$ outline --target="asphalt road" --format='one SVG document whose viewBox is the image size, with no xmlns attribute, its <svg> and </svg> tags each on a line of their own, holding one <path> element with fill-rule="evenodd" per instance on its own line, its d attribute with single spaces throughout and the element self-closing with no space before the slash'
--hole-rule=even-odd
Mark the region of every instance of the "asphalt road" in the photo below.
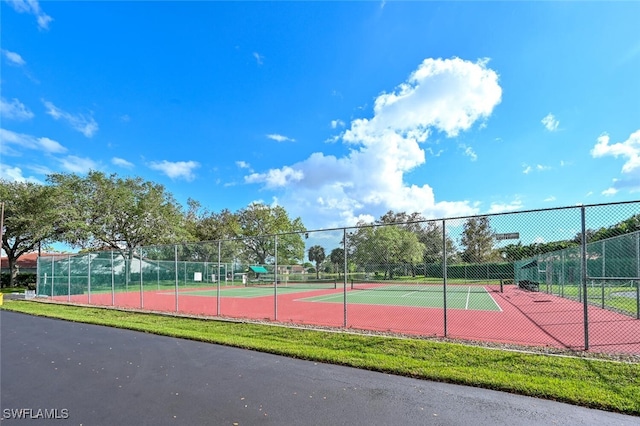
<svg viewBox="0 0 640 426">
<path fill-rule="evenodd" d="M 222 346 L 105 327 L 56 320 L 0 311 L 0 392 L 1 424 L 110 425 L 381 425 L 640 425 L 639 418 L 493 391 L 414 379 L 306 361 Z"/>
</svg>

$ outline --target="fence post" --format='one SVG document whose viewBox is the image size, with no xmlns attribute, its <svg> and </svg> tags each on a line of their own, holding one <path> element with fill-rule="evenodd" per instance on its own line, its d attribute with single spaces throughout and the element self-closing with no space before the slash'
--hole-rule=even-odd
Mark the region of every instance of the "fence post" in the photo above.
<svg viewBox="0 0 640 426">
<path fill-rule="evenodd" d="M 71 266 L 70 268 L 71 262 L 71 255 L 68 255 L 68 279 L 68 295 L 67 293 L 68 298 L 67 299 L 69 303 L 71 300 Z"/>
<path fill-rule="evenodd" d="M 179 309 L 178 292 L 178 285 L 179 277 L 178 266 L 178 262 L 177 245 L 174 245 L 174 260 L 175 282 L 175 309 L 177 313 Z"/>
<path fill-rule="evenodd" d="M 343 277 L 344 282 L 343 289 L 343 327 L 347 328 L 347 273 L 348 269 L 347 262 L 347 236 L 346 238 L 347 233 L 346 228 L 343 228 L 343 253 L 344 257 L 343 272 Z"/>
<path fill-rule="evenodd" d="M 115 304 L 115 278 L 114 273 L 115 275 L 114 269 L 113 250 L 109 253 L 111 253 L 111 280 L 112 300 L 112 306 L 116 305 Z"/>
<path fill-rule="evenodd" d="M 143 249 L 139 248 L 138 253 L 139 259 L 138 257 L 139 264 L 140 284 L 140 301 L 141 309 L 145 308 L 144 307 L 144 295 L 143 284 L 143 280 L 142 267 L 143 269 L 142 260 L 142 250 Z"/>
<path fill-rule="evenodd" d="M 91 254 L 89 253 L 87 254 L 88 260 L 88 303 L 91 304 Z"/>
<path fill-rule="evenodd" d="M 278 239 L 276 234 L 274 237 L 275 250 L 275 254 L 274 285 L 274 320 L 277 321 L 278 319 L 278 290 L 277 281 L 278 275 L 277 277 L 278 263 Z"/>
<path fill-rule="evenodd" d="M 443 252 L 442 259 L 443 257 L 443 310 L 444 332 L 444 336 L 447 337 L 448 333 L 447 310 L 447 267 L 446 238 L 446 222 L 444 219 L 442 222 L 442 240 L 443 244 L 442 248 Z M 465 278 L 466 276 L 466 265 L 465 267 Z"/>
<path fill-rule="evenodd" d="M 587 263 L 586 240 L 586 228 L 585 207 L 581 206 L 581 252 L 582 257 L 581 274 L 581 285 L 583 292 L 583 308 L 584 330 L 584 342 L 585 350 L 589 350 L 589 335 L 588 312 L 587 282 Z"/>
<path fill-rule="evenodd" d="M 218 263 L 216 275 L 217 279 L 216 310 L 216 315 L 219 316 L 220 314 L 220 303 L 221 291 L 220 286 L 221 280 L 220 282 L 221 260 L 221 240 L 219 240 L 218 243 Z M 225 280 L 226 278 L 226 273 L 227 275 L 226 267 L 225 269 Z"/>
</svg>

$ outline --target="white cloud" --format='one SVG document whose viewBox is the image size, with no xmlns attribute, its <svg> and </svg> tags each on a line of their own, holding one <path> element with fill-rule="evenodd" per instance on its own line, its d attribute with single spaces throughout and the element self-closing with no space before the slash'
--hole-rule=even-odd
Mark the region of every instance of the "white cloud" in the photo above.
<svg viewBox="0 0 640 426">
<path fill-rule="evenodd" d="M 251 169 L 250 164 L 244 161 L 236 161 L 236 163 L 235 163 L 238 168 L 245 169 Z"/>
<path fill-rule="evenodd" d="M 43 182 L 32 176 L 28 177 L 23 176 L 22 170 L 18 167 L 11 167 L 0 163 L 0 179 L 12 182 L 30 182 L 40 184 Z"/>
<path fill-rule="evenodd" d="M 487 119 L 500 101 L 502 92 L 496 72 L 488 68 L 486 59 L 475 62 L 453 59 L 427 59 L 401 84 L 392 92 L 379 95 L 375 100 L 373 117 L 354 119 L 340 137 L 349 149 L 349 154 L 340 158 L 318 152 L 298 163 L 262 173 L 254 173 L 244 178 L 246 183 L 263 183 L 265 187 L 282 189 L 285 193 L 280 200 L 293 212 L 311 209 L 316 212 L 323 226 L 354 224 L 360 218 L 377 217 L 390 209 L 397 211 L 420 212 L 429 218 L 478 213 L 478 206 L 468 201 L 437 201 L 432 189 L 428 184 L 410 185 L 404 181 L 404 174 L 425 163 L 425 152 L 421 145 L 433 131 L 439 131 L 452 138 L 472 127 L 476 122 Z"/>
<path fill-rule="evenodd" d="M 38 23 L 38 27 L 43 30 L 49 30 L 49 23 L 54 20 L 42 10 L 37 0 L 6 0 L 14 9 L 16 11 L 20 13 L 27 13 L 35 15 Z"/>
<path fill-rule="evenodd" d="M 253 52 L 253 55 L 258 65 L 262 65 L 263 64 L 264 56 L 261 55 L 257 52 Z"/>
<path fill-rule="evenodd" d="M 602 190 L 602 195 L 609 196 L 611 196 L 615 195 L 618 191 L 618 190 L 612 187 L 611 187 L 607 189 L 603 191 Z"/>
<path fill-rule="evenodd" d="M 92 170 L 97 170 L 99 165 L 91 159 L 71 155 L 64 158 L 60 159 L 61 167 L 65 170 L 72 173 L 85 174 Z"/>
<path fill-rule="evenodd" d="M 130 169 L 134 167 L 134 164 L 124 159 L 117 157 L 113 157 L 111 161 L 111 163 L 117 166 Z"/>
<path fill-rule="evenodd" d="M 608 135 L 604 134 L 597 138 L 597 143 L 591 151 L 591 155 L 595 158 L 598 158 L 606 156 L 612 156 L 616 158 L 621 157 L 627 159 L 622 168 L 622 173 L 631 173 L 640 167 L 640 129 L 630 135 L 626 141 L 620 143 L 609 144 L 610 138 Z"/>
<path fill-rule="evenodd" d="M 544 117 L 541 121 L 541 122 L 545 127 L 547 130 L 552 132 L 557 130 L 559 125 L 559 122 L 553 114 L 550 113 Z"/>
<path fill-rule="evenodd" d="M 332 120 L 330 125 L 332 129 L 335 129 L 339 127 L 343 127 L 345 126 L 345 122 L 339 119 L 337 120 Z"/>
<path fill-rule="evenodd" d="M 280 142 L 295 142 L 295 139 L 282 135 L 278 134 L 267 134 L 266 137 L 275 141 Z"/>
<path fill-rule="evenodd" d="M 12 145 L 31 150 L 38 150 L 52 154 L 64 153 L 68 150 L 57 141 L 44 137 L 35 137 L 31 135 L 18 133 L 1 128 L 0 129 L 0 141 L 3 141 L 0 145 L 0 152 L 9 155 L 20 155 L 19 152 L 12 148 Z"/>
<path fill-rule="evenodd" d="M 199 163 L 194 161 L 186 161 L 171 162 L 164 160 L 160 162 L 151 162 L 149 165 L 150 168 L 161 172 L 172 179 L 184 179 L 191 182 L 195 177 L 194 170 L 201 166 Z"/>
<path fill-rule="evenodd" d="M 88 138 L 92 137 L 99 129 L 98 125 L 93 116 L 86 116 L 82 114 L 71 114 L 57 107 L 51 102 L 43 100 L 43 103 L 47 109 L 47 113 L 56 120 L 62 119 L 68 122 L 72 128 L 78 131 Z"/>
<path fill-rule="evenodd" d="M 0 98 L 0 116 L 5 119 L 22 120 L 27 120 L 33 118 L 34 116 L 33 112 L 31 111 L 23 104 L 16 98 L 9 102 L 3 98 Z"/>
<path fill-rule="evenodd" d="M 476 161 L 477 159 L 477 155 L 474 151 L 472 147 L 469 147 L 463 144 L 459 146 L 463 151 L 465 156 L 469 157 L 471 160 L 472 161 Z"/>
<path fill-rule="evenodd" d="M 535 171 L 540 172 L 551 170 L 551 168 L 552 167 L 539 164 L 532 166 L 525 163 L 522 164 L 523 170 L 523 174 L 528 174 L 535 170 Z"/>
<path fill-rule="evenodd" d="M 554 196 L 550 196 L 546 198 L 542 201 L 547 202 L 551 202 L 556 201 L 556 197 Z"/>
<path fill-rule="evenodd" d="M 250 183 L 265 183 L 267 188 L 275 188 L 284 186 L 302 180 L 304 176 L 303 172 L 286 166 L 281 169 L 271 169 L 265 174 L 259 174 L 255 173 L 245 177 L 245 182 Z"/>
<path fill-rule="evenodd" d="M 21 66 L 25 65 L 26 63 L 22 57 L 17 53 L 2 49 L 1 52 L 3 53 L 5 57 L 12 65 Z"/>
<path fill-rule="evenodd" d="M 492 203 L 489 209 L 488 213 L 499 213 L 520 210 L 523 206 L 521 201 L 516 199 L 508 203 Z"/>
</svg>

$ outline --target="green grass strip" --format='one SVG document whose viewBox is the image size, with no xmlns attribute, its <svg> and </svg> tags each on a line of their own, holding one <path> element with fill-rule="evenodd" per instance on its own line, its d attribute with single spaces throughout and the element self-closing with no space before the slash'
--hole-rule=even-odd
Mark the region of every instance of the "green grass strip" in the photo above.
<svg viewBox="0 0 640 426">
<path fill-rule="evenodd" d="M 404 339 L 272 326 L 266 325 L 188 318 L 105 309 L 68 306 L 55 304 L 11 300 L 4 303 L 3 309 L 35 315 L 128 329 L 249 349 L 303 359 L 342 365 L 423 379 L 480 387 L 559 401 L 588 407 L 640 416 L 640 364 L 608 361 L 577 357 L 562 357 L 491 349 L 461 344 L 415 339 Z"/>
</svg>

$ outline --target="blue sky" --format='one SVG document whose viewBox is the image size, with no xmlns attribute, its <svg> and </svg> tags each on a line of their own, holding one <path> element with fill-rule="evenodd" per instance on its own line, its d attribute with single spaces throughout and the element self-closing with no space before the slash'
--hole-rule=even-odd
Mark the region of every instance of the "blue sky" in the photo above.
<svg viewBox="0 0 640 426">
<path fill-rule="evenodd" d="M 211 211 L 237 210 L 255 201 L 280 205 L 311 229 L 354 225 L 360 219 L 371 221 L 389 210 L 423 213 L 427 218 L 435 218 L 637 199 L 640 184 L 640 3 L 636 2 L 251 2 L 42 2 L 21 0 L 1 2 L 1 69 L 0 178 L 44 183 L 49 172 L 85 173 L 91 169 L 140 177 L 163 184 L 184 207 L 191 197 Z"/>
</svg>

